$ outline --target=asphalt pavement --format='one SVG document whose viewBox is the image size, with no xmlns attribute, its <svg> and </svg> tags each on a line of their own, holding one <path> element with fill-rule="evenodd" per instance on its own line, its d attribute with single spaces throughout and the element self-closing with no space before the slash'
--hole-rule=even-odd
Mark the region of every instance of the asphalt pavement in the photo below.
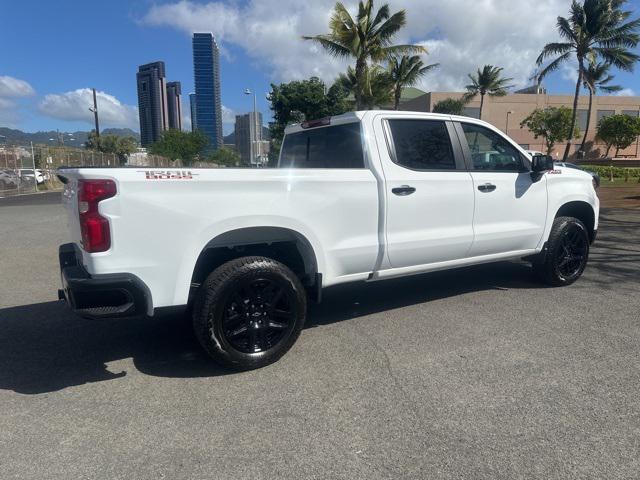
<svg viewBox="0 0 640 480">
<path fill-rule="evenodd" d="M 600 232 L 584 277 L 573 286 L 556 289 L 540 286 L 525 263 L 501 263 L 377 283 L 345 286 L 326 291 L 323 304 L 311 308 L 308 325 L 292 350 L 278 363 L 253 372 L 231 373 L 212 364 L 197 345 L 186 320 L 173 316 L 136 320 L 90 321 L 75 318 L 55 296 L 59 283 L 56 247 L 66 241 L 66 222 L 58 193 L 0 200 L 0 469 L 2 479 L 166 479 L 243 478 L 392 479 L 640 478 L 640 213 L 630 210 L 602 210 Z"/>
</svg>

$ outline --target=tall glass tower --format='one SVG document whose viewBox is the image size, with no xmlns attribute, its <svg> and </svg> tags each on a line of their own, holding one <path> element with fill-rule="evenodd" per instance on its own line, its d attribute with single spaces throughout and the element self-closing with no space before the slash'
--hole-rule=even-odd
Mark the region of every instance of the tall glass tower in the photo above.
<svg viewBox="0 0 640 480">
<path fill-rule="evenodd" d="M 209 138 L 208 150 L 215 150 L 223 146 L 221 101 L 220 88 L 220 77 L 219 50 L 212 33 L 193 33 L 193 54 L 195 89 L 195 100 L 197 124 L 197 128 Z"/>
</svg>

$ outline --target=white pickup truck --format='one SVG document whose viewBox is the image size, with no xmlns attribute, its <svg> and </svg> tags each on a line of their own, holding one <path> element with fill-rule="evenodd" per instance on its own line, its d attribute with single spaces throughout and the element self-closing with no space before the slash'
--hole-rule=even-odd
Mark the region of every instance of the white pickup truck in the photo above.
<svg viewBox="0 0 640 480">
<path fill-rule="evenodd" d="M 590 175 L 574 169 L 555 168 L 550 157 L 529 155 L 503 133 L 485 122 L 463 117 L 411 112 L 369 111 L 352 113 L 287 127 L 277 169 L 244 169 L 64 168 L 57 173 L 65 184 L 63 200 L 68 210 L 71 242 L 59 247 L 63 287 L 58 294 L 79 314 L 89 318 L 152 315 L 165 308 L 182 307 L 192 315 L 196 335 L 207 352 L 220 363 L 241 369 L 256 368 L 277 360 L 293 345 L 304 325 L 308 299 L 319 300 L 324 287 L 355 281 L 373 281 L 495 261 L 526 258 L 544 281 L 554 286 L 569 285 L 581 276 L 598 227 L 599 201 Z"/>
</svg>

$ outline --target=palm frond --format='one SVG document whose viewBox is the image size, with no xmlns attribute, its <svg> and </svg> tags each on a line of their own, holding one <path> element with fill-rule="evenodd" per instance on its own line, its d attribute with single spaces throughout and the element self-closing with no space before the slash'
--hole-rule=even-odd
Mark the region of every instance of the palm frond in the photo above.
<svg viewBox="0 0 640 480">
<path fill-rule="evenodd" d="M 557 55 L 563 55 L 570 52 L 575 47 L 570 43 L 562 43 L 554 42 L 552 43 L 548 43 L 543 49 L 536 61 L 538 66 L 542 65 L 547 58 Z"/>
<path fill-rule="evenodd" d="M 404 10 L 400 10 L 391 16 L 377 28 L 371 32 L 371 36 L 379 39 L 381 45 L 388 46 L 391 40 L 406 23 L 406 13 Z"/>
<path fill-rule="evenodd" d="M 554 60 L 539 72 L 537 77 L 537 81 L 541 82 L 543 78 L 544 78 L 551 73 L 557 70 L 564 62 L 569 60 L 571 56 L 572 52 L 569 51 Z"/>
<path fill-rule="evenodd" d="M 622 48 L 593 47 L 593 49 L 603 60 L 619 69 L 626 71 L 633 71 L 634 66 L 640 59 L 640 55 L 634 53 L 626 49 Z"/>
<path fill-rule="evenodd" d="M 347 57 L 352 55 L 353 53 L 351 49 L 333 39 L 330 35 L 318 35 L 314 36 L 302 36 L 303 39 L 312 41 L 318 44 L 324 48 L 328 53 L 335 57 Z"/>
</svg>

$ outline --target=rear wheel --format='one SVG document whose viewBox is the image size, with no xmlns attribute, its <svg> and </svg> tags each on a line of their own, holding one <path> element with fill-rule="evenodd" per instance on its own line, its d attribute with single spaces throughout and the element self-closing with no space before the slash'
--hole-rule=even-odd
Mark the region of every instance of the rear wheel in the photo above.
<svg viewBox="0 0 640 480">
<path fill-rule="evenodd" d="M 199 341 L 212 358 L 223 365 L 239 369 L 251 369 L 265 366 L 277 360 L 288 351 L 298 338 L 306 317 L 306 296 L 304 288 L 295 274 L 286 266 L 274 260 L 264 257 L 243 257 L 225 263 L 210 274 L 202 286 L 195 303 L 193 311 L 194 330 Z"/>
<path fill-rule="evenodd" d="M 590 244 L 587 229 L 581 221 L 572 217 L 558 217 L 554 221 L 547 245 L 547 251 L 543 260 L 533 263 L 534 268 L 539 277 L 546 283 L 553 286 L 561 286 L 573 284 L 582 274 L 587 264 Z"/>
</svg>

